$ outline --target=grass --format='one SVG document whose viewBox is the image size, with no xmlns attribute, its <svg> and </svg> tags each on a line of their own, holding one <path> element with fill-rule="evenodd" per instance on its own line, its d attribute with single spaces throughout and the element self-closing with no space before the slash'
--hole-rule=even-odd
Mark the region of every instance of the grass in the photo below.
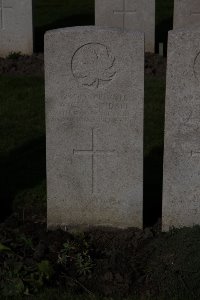
<svg viewBox="0 0 200 300">
<path fill-rule="evenodd" d="M 0 97 L 1 101 L 0 120 L 0 134 L 1 138 L 0 149 L 0 165 L 1 169 L 0 180 L 0 199 L 4 199 L 0 204 L 0 220 L 9 213 L 17 196 L 20 192 L 30 188 L 37 188 L 37 185 L 44 181 L 46 176 L 45 173 L 45 126 L 44 103 L 44 82 L 42 78 L 14 77 L 0 76 Z M 32 196 L 34 198 L 34 191 Z M 27 202 L 30 203 L 31 199 Z"/>
<path fill-rule="evenodd" d="M 53 23 L 58 22 L 63 19 L 71 18 L 73 16 L 79 15 L 82 17 L 85 15 L 93 15 L 94 13 L 94 1 L 92 0 L 83 0 L 79 1 L 69 0 L 36 0 L 35 3 L 35 26 L 38 27 L 42 27 Z"/>
<path fill-rule="evenodd" d="M 0 155 L 6 155 L 19 148 L 45 135 L 44 101 L 44 82 L 42 78 L 12 77 L 0 76 L 0 97 L 1 101 L 0 120 L 0 134 L 1 138 L 0 149 Z"/>
<path fill-rule="evenodd" d="M 48 30 L 64 27 L 91 25 L 95 24 L 94 23 L 94 0 L 82 0 L 78 1 L 70 0 L 36 0 L 34 7 L 34 27 L 35 43 L 34 47 L 36 52 L 43 51 L 43 41 L 44 33 Z"/>
</svg>

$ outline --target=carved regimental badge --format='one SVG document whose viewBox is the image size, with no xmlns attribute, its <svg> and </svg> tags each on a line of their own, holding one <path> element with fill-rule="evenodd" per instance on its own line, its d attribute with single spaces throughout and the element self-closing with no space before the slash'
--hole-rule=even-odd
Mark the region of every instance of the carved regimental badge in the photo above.
<svg viewBox="0 0 200 300">
<path fill-rule="evenodd" d="M 93 89 L 97 89 L 103 87 L 109 83 L 113 80 L 116 74 L 115 67 L 115 57 L 111 53 L 108 47 L 102 44 L 96 43 L 89 43 L 84 45 L 77 49 L 72 58 L 71 66 L 73 75 L 75 77 L 79 84 L 87 88 Z"/>
</svg>

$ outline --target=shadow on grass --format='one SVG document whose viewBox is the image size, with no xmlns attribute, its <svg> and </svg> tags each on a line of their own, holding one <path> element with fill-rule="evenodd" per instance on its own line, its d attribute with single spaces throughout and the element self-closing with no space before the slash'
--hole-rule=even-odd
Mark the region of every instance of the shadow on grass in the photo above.
<svg viewBox="0 0 200 300">
<path fill-rule="evenodd" d="M 15 150 L 5 157 L 0 157 L 0 166 L 1 170 L 0 177 L 0 223 L 7 218 L 12 210 L 12 204 L 17 193 L 25 189 L 34 187 L 43 180 L 44 180 L 46 175 L 45 156 L 45 137 L 41 137 Z"/>
<path fill-rule="evenodd" d="M 162 189 L 163 167 L 163 147 L 158 147 L 151 151 L 149 156 L 144 159 L 144 204 L 143 209 L 144 227 L 149 227 L 154 225 L 161 219 L 162 213 Z"/>
<path fill-rule="evenodd" d="M 44 50 L 44 35 L 46 31 L 55 29 L 67 27 L 78 26 L 94 25 L 94 15 L 75 15 L 73 16 L 58 20 L 57 21 L 42 27 L 35 27 L 34 32 L 34 52 L 43 52 Z"/>
</svg>

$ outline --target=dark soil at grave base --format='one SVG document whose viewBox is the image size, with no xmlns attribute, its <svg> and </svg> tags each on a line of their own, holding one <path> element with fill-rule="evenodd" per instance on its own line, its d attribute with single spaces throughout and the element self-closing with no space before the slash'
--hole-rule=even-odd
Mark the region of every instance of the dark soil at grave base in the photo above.
<svg viewBox="0 0 200 300">
<path fill-rule="evenodd" d="M 0 75 L 5 75 L 34 76 L 43 76 L 44 72 L 44 55 L 42 54 L 35 54 L 31 56 L 16 55 L 15 59 L 11 56 L 7 58 L 0 58 Z"/>
<path fill-rule="evenodd" d="M 94 294 L 109 297 L 120 297 L 116 299 L 124 299 L 128 296 L 140 295 L 138 299 L 168 299 L 178 299 L 185 300 L 200 299 L 200 227 L 188 228 L 180 230 L 175 230 L 169 233 L 160 233 L 158 225 L 153 228 L 149 228 L 143 231 L 138 229 L 131 228 L 124 230 L 115 230 L 107 228 L 94 228 L 87 231 L 83 234 L 66 232 L 59 230 L 46 232 L 46 220 L 43 213 L 33 213 L 27 209 L 25 214 L 20 211 L 9 217 L 5 223 L 0 225 L 0 242 L 12 249 L 13 253 L 18 254 L 22 259 L 24 265 L 31 266 L 44 260 L 48 260 L 52 266 L 54 270 L 53 276 L 48 283 L 47 287 L 70 289 L 74 293 L 82 293 L 87 290 Z M 79 275 L 73 265 L 73 258 L 77 249 L 72 251 L 67 267 L 60 266 L 58 263 L 58 254 L 63 248 L 63 244 L 69 242 L 77 246 L 80 253 L 86 242 L 88 245 L 88 253 L 92 259 L 93 266 L 90 276 L 86 275 Z M 24 236 L 23 241 L 31 240 L 32 244 L 31 248 L 27 248 L 20 237 Z M 0 271 L 5 258 L 1 252 L 0 259 Z M 183 293 L 176 298 L 179 293 Z"/>
<path fill-rule="evenodd" d="M 44 55 L 42 54 L 35 54 L 31 56 L 18 56 L 15 58 L 9 57 L 11 58 L 0 58 L 0 75 L 14 75 L 37 76 L 43 76 L 44 74 Z M 146 75 L 150 75 L 157 76 L 163 78 L 165 77 L 166 69 L 166 58 L 160 57 L 159 55 L 155 54 L 146 53 L 145 56 L 145 73 Z"/>
<path fill-rule="evenodd" d="M 63 274 L 65 274 L 67 279 L 67 286 L 71 287 L 72 283 L 69 279 L 74 278 L 85 288 L 82 288 L 76 284 L 72 287 L 74 292 L 83 292 L 87 289 L 93 293 L 105 296 L 111 296 L 115 295 L 121 297 L 125 297 L 136 292 L 141 293 L 143 288 L 142 286 L 145 264 L 149 254 L 143 255 L 143 250 L 146 244 L 158 234 L 157 228 L 144 231 L 132 228 L 125 230 L 115 230 L 107 228 L 94 228 L 84 233 L 84 243 L 87 242 L 89 246 L 89 254 L 91 257 L 94 265 L 91 276 L 77 276 L 76 272 L 73 267 L 69 263 L 68 270 L 58 266 L 58 254 L 63 247 L 63 244 L 70 240 L 70 244 L 75 241 L 81 244 L 83 239 L 83 235 L 79 235 L 66 232 L 59 230 L 46 232 L 46 221 L 42 215 L 39 216 L 30 214 L 26 212 L 26 216 L 22 223 L 20 219 L 21 216 L 16 213 L 6 220 L 6 222 L 0 225 L 0 242 L 9 247 L 16 253 L 20 254 L 25 253 L 23 244 L 20 240 L 21 235 L 32 241 L 34 250 L 27 250 L 23 258 L 24 264 L 28 263 L 30 265 L 43 260 L 49 260 L 54 269 L 55 273 L 50 283 L 52 287 L 57 287 L 66 284 L 63 280 Z M 0 268 L 2 263 L 0 254 Z"/>
</svg>

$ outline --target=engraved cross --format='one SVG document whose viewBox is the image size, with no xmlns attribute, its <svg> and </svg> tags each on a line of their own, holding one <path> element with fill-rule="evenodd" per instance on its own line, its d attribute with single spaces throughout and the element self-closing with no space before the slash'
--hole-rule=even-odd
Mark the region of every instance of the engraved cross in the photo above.
<svg viewBox="0 0 200 300">
<path fill-rule="evenodd" d="M 6 5 L 4 2 L 7 0 L 0 0 L 0 29 L 3 29 L 5 24 L 4 23 L 4 10 L 8 9 L 12 9 L 13 7 L 9 5 Z"/>
<path fill-rule="evenodd" d="M 95 145 L 95 141 L 94 130 L 92 127 L 91 136 L 91 149 L 86 150 L 88 149 L 81 150 L 77 149 L 73 149 L 73 155 L 82 155 L 91 156 L 91 191 L 93 195 L 95 188 L 95 157 L 101 155 L 106 155 L 111 154 L 115 152 L 115 150 L 100 150 L 96 149 Z"/>
<path fill-rule="evenodd" d="M 126 1 L 128 0 L 122 0 L 123 2 L 123 9 L 121 10 L 114 10 L 113 13 L 114 14 L 122 15 L 123 19 L 123 30 L 125 29 L 125 25 L 126 15 L 135 14 L 136 12 L 136 10 L 130 10 L 126 9 Z"/>
</svg>

